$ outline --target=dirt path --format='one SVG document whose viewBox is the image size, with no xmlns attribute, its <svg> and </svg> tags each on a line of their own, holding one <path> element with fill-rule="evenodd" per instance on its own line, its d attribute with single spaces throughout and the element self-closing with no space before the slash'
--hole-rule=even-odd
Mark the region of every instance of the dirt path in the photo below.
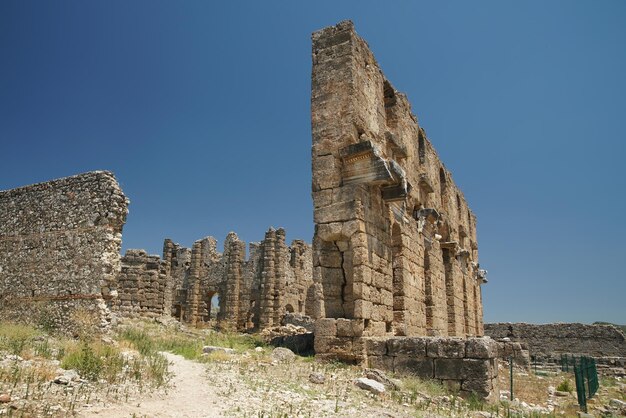
<svg viewBox="0 0 626 418">
<path fill-rule="evenodd" d="M 185 359 L 181 356 L 164 352 L 163 354 L 171 363 L 169 369 L 173 376 L 170 382 L 171 386 L 166 393 L 158 393 L 150 397 L 141 400 L 124 404 L 113 404 L 107 407 L 96 407 L 82 412 L 79 416 L 84 417 L 112 417 L 116 418 L 127 417 L 170 417 L 185 418 L 218 417 L 223 416 L 224 405 L 216 394 L 219 386 L 207 378 L 205 365 Z"/>
</svg>

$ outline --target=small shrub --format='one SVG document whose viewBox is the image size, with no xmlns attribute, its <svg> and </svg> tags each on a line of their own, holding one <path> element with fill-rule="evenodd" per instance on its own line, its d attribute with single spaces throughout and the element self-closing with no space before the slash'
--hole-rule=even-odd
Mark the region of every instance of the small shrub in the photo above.
<svg viewBox="0 0 626 418">
<path fill-rule="evenodd" d="M 104 363 L 102 359 L 97 356 L 93 348 L 88 343 L 83 343 L 78 350 L 70 352 L 62 361 L 61 366 L 65 369 L 75 369 L 83 378 L 94 381 L 98 379 L 104 368 Z"/>
<path fill-rule="evenodd" d="M 134 327 L 125 329 L 120 333 L 120 338 L 126 340 L 132 344 L 134 348 L 138 351 L 143 355 L 149 355 L 154 353 L 157 351 L 156 347 L 155 342 L 146 331 Z"/>
<path fill-rule="evenodd" d="M 567 392 L 572 393 L 574 389 L 572 386 L 571 382 L 567 379 L 565 379 L 557 386 L 556 390 L 562 392 Z"/>
</svg>

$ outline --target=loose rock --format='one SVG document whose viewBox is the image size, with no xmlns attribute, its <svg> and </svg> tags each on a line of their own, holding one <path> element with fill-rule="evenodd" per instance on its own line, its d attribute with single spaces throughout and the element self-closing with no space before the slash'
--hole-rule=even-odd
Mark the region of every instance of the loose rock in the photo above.
<svg viewBox="0 0 626 418">
<path fill-rule="evenodd" d="M 385 386 L 381 383 L 371 379 L 362 377 L 355 380 L 355 385 L 362 389 L 367 390 L 373 393 L 377 394 L 381 394 L 385 392 Z"/>
<path fill-rule="evenodd" d="M 385 373 L 380 370 L 376 369 L 366 369 L 365 374 L 367 378 L 371 379 L 383 384 L 386 388 L 391 390 L 395 390 L 399 389 L 400 385 L 398 381 L 395 381 L 386 376 Z"/>
<path fill-rule="evenodd" d="M 203 353 L 206 354 L 210 354 L 214 352 L 223 352 L 227 354 L 234 354 L 236 350 L 229 348 L 220 347 L 214 346 L 204 346 L 203 349 Z"/>
<path fill-rule="evenodd" d="M 273 349 L 271 356 L 271 360 L 279 363 L 286 362 L 293 362 L 296 356 L 292 351 L 286 348 L 278 347 Z"/>
<path fill-rule="evenodd" d="M 320 384 L 324 384 L 325 382 L 325 377 L 322 373 L 316 372 L 311 372 L 309 376 L 309 380 L 311 383 Z"/>
<path fill-rule="evenodd" d="M 74 369 L 68 370 L 62 370 L 61 368 L 62 373 L 56 376 L 53 381 L 54 383 L 63 385 L 67 385 L 73 382 L 80 380 L 80 376 L 77 371 L 73 370 Z"/>
</svg>

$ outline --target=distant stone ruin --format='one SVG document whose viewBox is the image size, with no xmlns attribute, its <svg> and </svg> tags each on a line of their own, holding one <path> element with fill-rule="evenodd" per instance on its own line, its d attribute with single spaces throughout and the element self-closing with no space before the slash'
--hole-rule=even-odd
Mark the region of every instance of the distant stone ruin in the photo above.
<svg viewBox="0 0 626 418">
<path fill-rule="evenodd" d="M 157 256 L 149 256 L 142 250 L 128 250 L 122 261 L 122 269 L 119 280 L 120 312 L 126 316 L 148 316 L 170 315 L 191 325 L 213 324 L 225 329 L 251 331 L 279 325 L 285 313 L 311 314 L 313 308 L 311 247 L 303 241 L 295 239 L 289 247 L 285 244 L 285 230 L 269 228 L 262 243 L 250 243 L 250 255 L 246 259 L 246 244 L 231 232 L 225 240 L 223 253 L 218 252 L 216 238 L 209 237 L 196 241 L 191 249 L 182 247 L 169 239 L 165 239 L 162 260 Z M 213 306 L 218 300 L 220 305 Z"/>
<path fill-rule="evenodd" d="M 524 323 L 493 323 L 485 325 L 485 334 L 496 340 L 505 340 L 524 344 L 527 348 L 534 361 L 541 363 L 553 363 L 558 364 L 562 355 L 594 357 L 600 366 L 599 371 L 605 372 L 609 369 L 621 369 L 621 371 L 612 370 L 613 375 L 617 372 L 624 376 L 626 369 L 626 336 L 620 329 L 611 325 L 594 325 L 574 323 L 531 324 Z"/>
<path fill-rule="evenodd" d="M 79 325 L 95 325 L 105 328 L 109 325 L 117 291 L 117 278 L 120 268 L 120 252 L 122 228 L 126 219 L 128 202 L 111 172 L 97 171 L 0 192 L 0 317 L 38 323 L 72 332 Z"/>
</svg>

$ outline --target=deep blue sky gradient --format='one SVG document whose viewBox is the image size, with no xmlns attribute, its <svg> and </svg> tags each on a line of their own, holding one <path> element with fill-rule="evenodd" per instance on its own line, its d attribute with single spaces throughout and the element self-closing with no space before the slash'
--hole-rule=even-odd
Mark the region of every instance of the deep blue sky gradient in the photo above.
<svg viewBox="0 0 626 418">
<path fill-rule="evenodd" d="M 416 114 L 477 215 L 481 265 L 489 270 L 490 281 L 483 289 L 486 321 L 611 321 L 626 324 L 626 283 L 624 269 L 626 226 L 625 124 L 626 120 L 626 1 L 396 1 L 230 1 L 38 1 L 6 0 L 0 1 L 0 190 L 97 169 L 113 170 L 132 203 L 123 238 L 123 248 L 143 248 L 159 254 L 165 236 L 186 245 L 209 234 L 222 241 L 231 229 L 247 242 L 260 240 L 269 225 L 286 227 L 289 238 L 311 239 L 313 230 L 310 190 L 310 32 L 349 18 L 368 42 L 388 78 L 398 90 L 407 93 Z"/>
</svg>

